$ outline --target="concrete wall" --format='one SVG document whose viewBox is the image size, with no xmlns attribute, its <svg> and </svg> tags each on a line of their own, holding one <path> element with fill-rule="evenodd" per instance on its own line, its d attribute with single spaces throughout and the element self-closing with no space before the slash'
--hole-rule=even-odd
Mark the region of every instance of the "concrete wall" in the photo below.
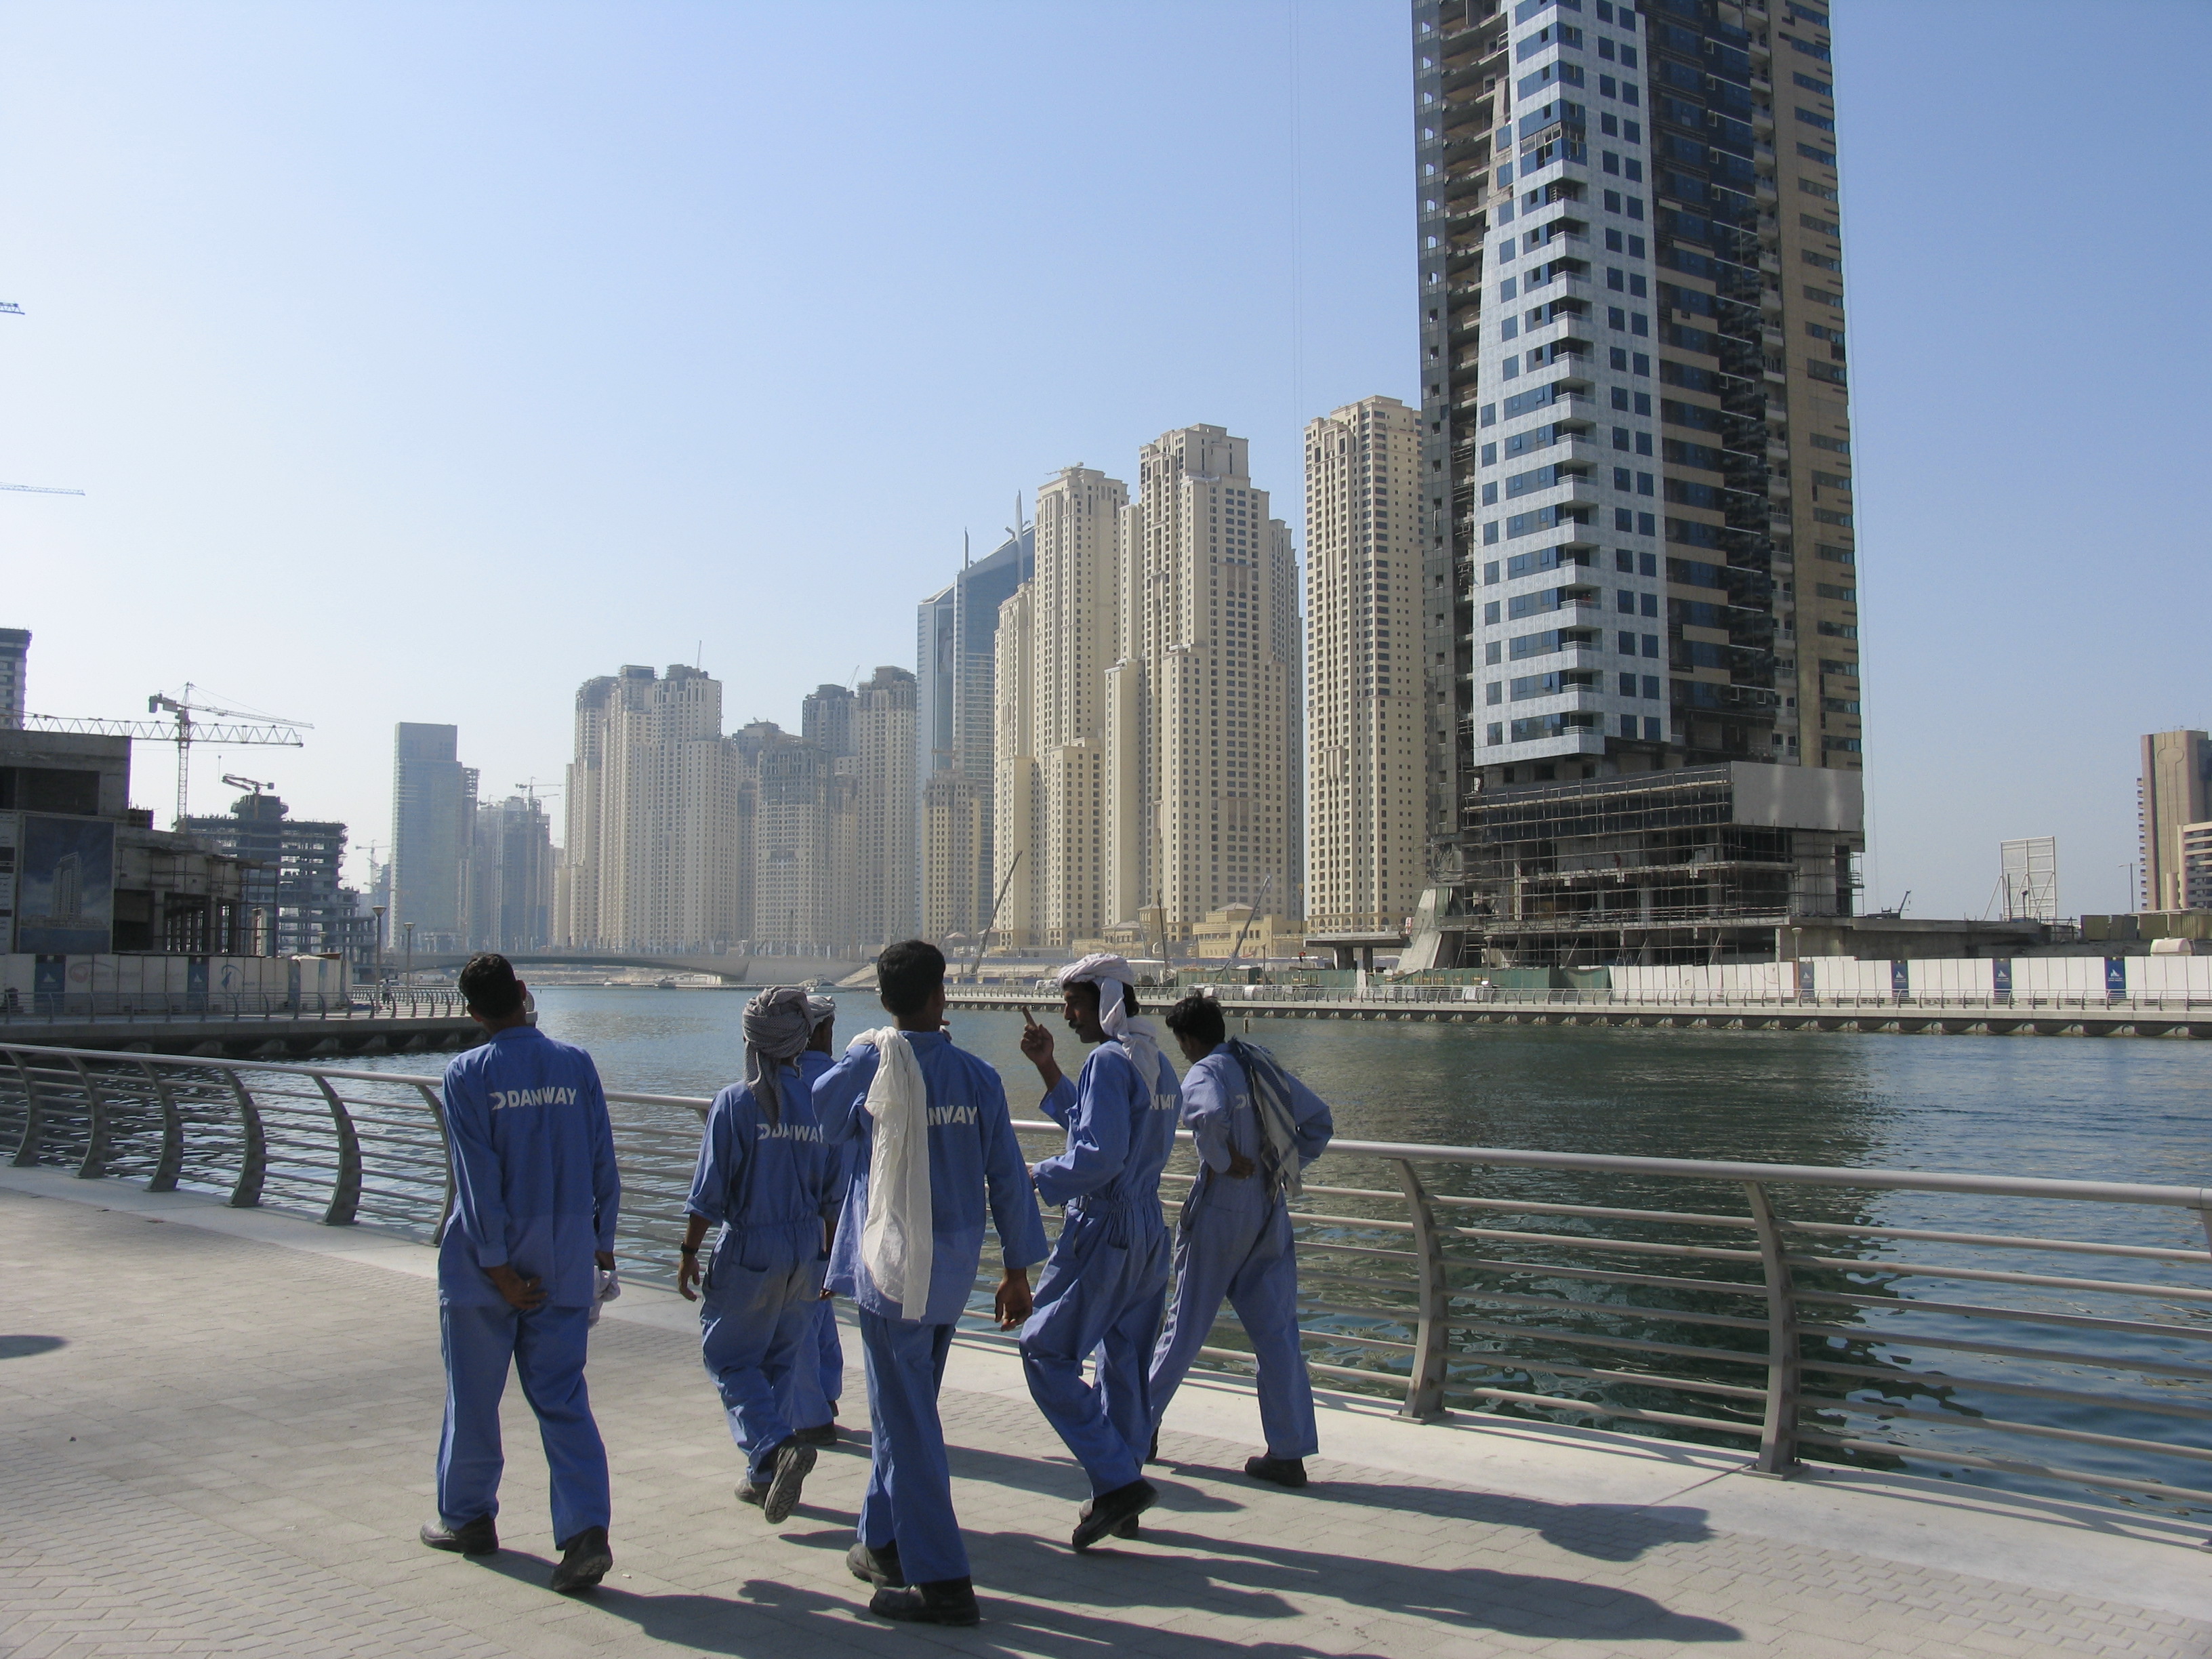
<svg viewBox="0 0 2212 1659">
<path fill-rule="evenodd" d="M 346 963 L 339 957 L 318 956 L 290 957 L 193 957 L 179 954 L 104 954 L 64 957 L 64 992 L 69 994 L 185 996 L 191 987 L 191 963 L 206 963 L 206 989 L 211 995 L 245 994 L 283 997 L 295 992 L 307 998 L 343 996 L 350 988 Z M 14 990 L 23 1007 L 28 1007 L 37 988 L 38 956 L 13 952 L 0 957 L 0 992 Z"/>
</svg>

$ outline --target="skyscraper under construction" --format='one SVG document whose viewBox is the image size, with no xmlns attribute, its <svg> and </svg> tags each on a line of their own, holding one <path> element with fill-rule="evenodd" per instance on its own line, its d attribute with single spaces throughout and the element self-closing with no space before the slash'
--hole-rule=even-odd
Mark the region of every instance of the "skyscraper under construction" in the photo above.
<svg viewBox="0 0 2212 1659">
<path fill-rule="evenodd" d="M 1414 0 L 1428 825 L 1432 875 L 1412 961 L 1421 965 L 1701 961 L 1770 955 L 1791 918 L 1850 915 L 1862 823 L 1859 647 L 1833 79 L 1825 7 L 1649 0 L 1649 11 L 1606 0 Z"/>
</svg>

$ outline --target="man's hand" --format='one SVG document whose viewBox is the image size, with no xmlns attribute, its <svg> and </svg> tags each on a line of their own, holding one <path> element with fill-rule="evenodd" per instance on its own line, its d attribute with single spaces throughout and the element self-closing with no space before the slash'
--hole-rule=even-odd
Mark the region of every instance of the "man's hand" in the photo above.
<svg viewBox="0 0 2212 1659">
<path fill-rule="evenodd" d="M 522 1311 L 533 1310 L 545 1303 L 546 1294 L 538 1276 L 524 1277 L 514 1271 L 510 1265 L 503 1263 L 499 1266 L 485 1268 L 484 1273 L 510 1306 Z"/>
<path fill-rule="evenodd" d="M 1054 1058 L 1054 1040 L 1049 1030 L 1035 1021 L 1028 1009 L 1024 1008 L 1024 1029 L 1018 1042 L 1022 1053 L 1037 1069 L 1048 1091 L 1063 1081 L 1063 1074 Z"/>
<path fill-rule="evenodd" d="M 602 1271 L 613 1272 L 617 1265 L 616 1258 L 612 1251 L 594 1251 L 595 1265 Z"/>
<path fill-rule="evenodd" d="M 680 1255 L 677 1287 L 681 1296 L 687 1300 L 697 1300 L 697 1293 L 694 1287 L 701 1283 L 702 1272 L 699 1255 L 695 1252 Z"/>
<path fill-rule="evenodd" d="M 1005 1272 L 994 1297 L 994 1310 L 1000 1330 L 1010 1329 L 1025 1322 L 1031 1313 L 1033 1304 L 1031 1291 L 1026 1270 L 1008 1268 Z"/>
</svg>

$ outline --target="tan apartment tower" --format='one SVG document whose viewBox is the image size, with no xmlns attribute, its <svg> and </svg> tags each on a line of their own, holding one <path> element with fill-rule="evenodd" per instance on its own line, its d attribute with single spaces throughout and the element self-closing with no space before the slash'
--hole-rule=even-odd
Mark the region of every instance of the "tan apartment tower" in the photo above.
<svg viewBox="0 0 2212 1659">
<path fill-rule="evenodd" d="M 1860 651 L 1835 91 L 1826 5 L 1807 0 L 1669 0 L 1647 12 L 1617 0 L 1413 0 L 1427 774 L 1434 938 L 1408 960 L 1442 966 L 1723 960 L 1767 957 L 1792 919 L 1848 914 L 1861 827 Z M 1703 884 L 1680 879 L 1679 829 L 1692 821 L 1715 828 Z"/>
<path fill-rule="evenodd" d="M 1397 398 L 1370 397 L 1310 422 L 1305 431 L 1307 693 L 1306 920 L 1309 936 L 1345 945 L 1400 943 L 1424 885 L 1419 586 L 1421 556 L 1418 523 L 1418 416 Z"/>
<path fill-rule="evenodd" d="M 2184 843 L 2203 839 L 2184 834 L 2212 820 L 2212 741 L 2203 731 L 2182 729 L 2147 735 L 2141 739 L 2142 769 L 2137 788 L 2141 866 L 2140 907 L 2149 911 L 2198 908 L 2191 896 Z"/>
<path fill-rule="evenodd" d="M 1127 486 L 1079 465 L 1064 470 L 1039 490 L 1036 508 L 1034 574 L 1002 604 L 995 649 L 996 744 L 994 823 L 994 886 L 1014 873 L 995 936 L 1013 945 L 1062 948 L 1099 936 L 1105 924 L 1104 832 L 1106 672 L 1120 657 L 1119 537 Z"/>
<path fill-rule="evenodd" d="M 1302 915 L 1304 874 L 1301 644 L 1295 559 L 1289 532 L 1249 477 L 1249 441 L 1208 424 L 1168 431 L 1141 452 L 1139 499 L 1122 513 L 1121 593 L 1122 654 L 1107 678 L 1107 907 L 1118 924 L 1158 918 L 1152 928 L 1170 944 L 1186 939 L 1209 914 L 1233 904 L 1252 904 L 1261 915 Z"/>
</svg>

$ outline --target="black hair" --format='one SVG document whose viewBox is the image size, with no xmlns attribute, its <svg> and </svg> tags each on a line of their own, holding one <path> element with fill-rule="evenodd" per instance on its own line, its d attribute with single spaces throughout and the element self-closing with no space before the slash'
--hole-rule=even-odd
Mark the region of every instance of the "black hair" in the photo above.
<svg viewBox="0 0 2212 1659">
<path fill-rule="evenodd" d="M 1203 1043 L 1218 1046 L 1225 1040 L 1225 1022 L 1217 1000 L 1194 990 L 1184 995 L 1170 1007 L 1164 1017 L 1169 1030 L 1179 1037 L 1187 1037 Z"/>
<path fill-rule="evenodd" d="M 1103 985 L 1091 980 L 1073 981 L 1064 988 L 1085 994 L 1095 1012 L 1103 1002 Z M 1123 1012 L 1129 1017 L 1135 1017 L 1142 1012 L 1135 988 L 1125 985 L 1121 988 Z"/>
<path fill-rule="evenodd" d="M 877 958 L 878 995 L 882 1006 L 896 1018 L 916 1015 L 942 988 L 946 967 L 945 959 L 936 945 L 918 939 L 901 941 L 886 946 Z"/>
<path fill-rule="evenodd" d="M 524 990 L 509 960 L 499 953 L 483 952 L 472 956 L 459 975 L 458 986 L 470 1011 L 488 1019 L 507 1018 L 522 1007 Z"/>
</svg>

